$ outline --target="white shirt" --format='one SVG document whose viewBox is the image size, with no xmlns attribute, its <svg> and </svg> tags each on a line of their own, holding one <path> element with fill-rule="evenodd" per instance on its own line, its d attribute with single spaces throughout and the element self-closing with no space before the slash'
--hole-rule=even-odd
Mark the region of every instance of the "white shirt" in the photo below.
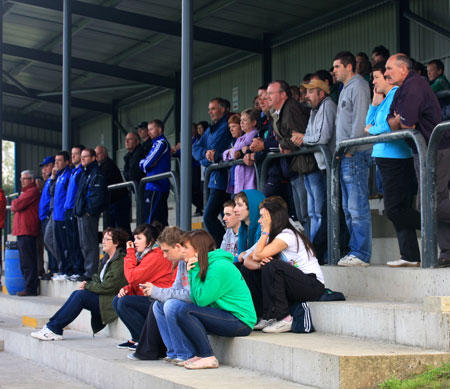
<svg viewBox="0 0 450 389">
<path fill-rule="evenodd" d="M 291 229 L 285 229 L 274 238 L 279 239 L 286 243 L 288 247 L 280 252 L 280 258 L 284 261 L 299 269 L 305 274 L 309 274 L 314 273 L 318 281 L 325 284 L 323 274 L 317 259 L 309 254 L 301 238 L 296 235 Z"/>
</svg>

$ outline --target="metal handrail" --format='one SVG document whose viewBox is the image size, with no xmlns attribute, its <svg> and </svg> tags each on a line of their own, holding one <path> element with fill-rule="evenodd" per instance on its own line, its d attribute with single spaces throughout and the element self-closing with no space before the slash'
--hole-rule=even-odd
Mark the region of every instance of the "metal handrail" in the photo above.
<svg viewBox="0 0 450 389">
<path fill-rule="evenodd" d="M 178 174 L 172 171 L 161 173 L 155 175 L 142 178 L 139 184 L 137 202 L 139 209 L 139 213 L 137 208 L 136 213 L 137 225 L 142 224 L 142 218 L 140 205 L 143 200 L 143 195 L 145 191 L 145 183 L 156 181 L 162 179 L 167 178 L 172 180 L 173 192 L 175 197 L 176 209 L 176 225 L 179 226 L 180 224 L 180 198 L 179 179 Z"/>
<path fill-rule="evenodd" d="M 206 203 L 209 196 L 209 189 L 208 185 L 212 171 L 217 170 L 228 168 L 232 166 L 239 165 L 245 165 L 243 159 L 238 159 L 238 160 L 219 162 L 221 163 L 214 163 L 208 166 L 205 171 L 204 176 L 204 182 L 203 195 Z M 255 170 L 256 183 L 256 187 L 259 188 L 260 184 L 259 180 L 260 180 L 258 168 L 256 163 L 254 163 L 253 166 Z"/>
<path fill-rule="evenodd" d="M 372 144 L 409 138 L 413 140 L 416 146 L 418 152 L 420 171 L 420 195 L 422 199 L 428 198 L 428 189 L 425 184 L 425 176 L 426 172 L 425 165 L 426 151 L 427 147 L 424 137 L 418 130 L 411 129 L 407 129 L 371 136 L 367 136 L 344 140 L 338 143 L 332 159 L 331 174 L 331 230 L 327 231 L 332 244 L 329 248 L 329 256 L 331 264 L 337 264 L 340 255 L 339 250 L 339 207 L 341 199 L 340 194 L 340 171 L 341 157 L 349 147 Z M 425 206 L 426 201 L 421 201 L 421 213 L 422 257 L 423 260 L 428 260 L 430 250 L 429 247 L 435 240 L 434 236 L 426 236 L 426 222 L 429 216 L 429 208 Z"/>
<path fill-rule="evenodd" d="M 323 144 L 312 146 L 302 146 L 300 150 L 285 154 L 283 153 L 268 153 L 265 158 L 262 164 L 261 173 L 260 186 L 257 188 L 262 191 L 266 181 L 270 162 L 271 160 L 276 159 L 298 156 L 298 155 L 309 154 L 317 152 L 321 152 L 324 158 L 326 166 L 326 189 L 327 193 L 331 193 L 331 159 L 332 155 L 328 146 Z M 327 244 L 330 248 L 335 243 L 331 240 L 331 236 L 328 232 L 331 228 L 331 202 L 330 195 L 327 195 Z"/>
<path fill-rule="evenodd" d="M 428 149 L 426 155 L 426 162 L 427 170 L 426 179 L 427 197 L 421 197 L 421 205 L 425 204 L 428 209 L 427 218 L 423 217 L 422 220 L 424 219 L 427 236 L 433 239 L 437 236 L 437 219 L 436 215 L 437 205 L 437 198 L 436 177 L 437 169 L 436 164 L 439 145 L 444 132 L 450 130 L 450 120 L 439 124 L 435 127 L 431 134 L 428 145 Z M 431 241 L 429 245 L 426 245 L 424 255 L 423 253 L 422 266 L 425 267 L 430 267 L 435 265 L 438 257 L 436 242 Z"/>
</svg>

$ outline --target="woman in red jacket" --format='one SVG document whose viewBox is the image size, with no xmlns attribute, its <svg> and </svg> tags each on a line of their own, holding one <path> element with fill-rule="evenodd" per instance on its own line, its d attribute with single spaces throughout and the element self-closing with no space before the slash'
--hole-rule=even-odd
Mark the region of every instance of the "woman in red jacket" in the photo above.
<svg viewBox="0 0 450 389">
<path fill-rule="evenodd" d="M 155 243 L 162 229 L 162 225 L 159 222 L 151 225 L 145 224 L 139 226 L 133 231 L 134 239 L 134 245 L 132 241 L 127 242 L 127 254 L 124 260 L 124 274 L 129 284 L 122 288 L 114 299 L 113 304 L 115 311 L 131 333 L 131 339 L 116 346 L 119 348 L 127 348 L 133 351 L 135 350 L 149 310 L 153 301 L 144 295 L 140 284 L 150 283 L 158 287 L 167 288 L 172 285 L 174 277 L 172 263 L 164 256 L 162 251 Z"/>
</svg>

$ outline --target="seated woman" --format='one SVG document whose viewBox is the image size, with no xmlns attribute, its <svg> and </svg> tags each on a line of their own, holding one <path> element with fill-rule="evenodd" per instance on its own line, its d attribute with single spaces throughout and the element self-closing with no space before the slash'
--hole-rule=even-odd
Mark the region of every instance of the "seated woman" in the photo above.
<svg viewBox="0 0 450 389">
<path fill-rule="evenodd" d="M 40 340 L 63 340 L 63 329 L 74 320 L 80 313 L 84 309 L 91 311 L 91 324 L 94 334 L 104 328 L 106 324 L 110 323 L 115 320 L 117 316 L 113 309 L 112 300 L 119 290 L 127 283 L 123 271 L 123 265 L 125 254 L 125 245 L 128 238 L 128 233 L 122 229 L 109 227 L 104 231 L 102 244 L 105 255 L 100 263 L 98 270 L 98 274 L 94 274 L 91 281 L 83 281 L 80 285 L 78 290 L 73 292 L 66 302 L 40 331 L 31 333 L 31 336 Z"/>
<path fill-rule="evenodd" d="M 242 159 L 247 152 L 251 152 L 249 146 L 251 145 L 252 141 L 258 134 L 257 126 L 258 116 L 258 112 L 253 109 L 246 109 L 241 113 L 240 120 L 240 128 L 244 133 L 238 137 L 233 147 L 223 153 L 223 161 Z M 230 180 L 227 188 L 227 192 L 236 194 L 245 189 L 256 189 L 256 180 L 255 169 L 253 166 L 241 165 L 237 165 L 232 167 L 232 172 L 234 175 L 234 181 L 231 180 L 231 173 L 230 176 Z M 231 132 L 234 138 L 233 132 L 231 129 L 231 124 L 229 124 Z M 229 121 L 233 118 L 231 117 Z"/>
<path fill-rule="evenodd" d="M 277 333 L 290 331 L 292 326 L 292 318 L 289 312 L 289 303 L 304 302 L 318 299 L 324 292 L 324 278 L 310 241 L 290 223 L 287 209 L 278 201 L 268 198 L 261 205 L 260 213 L 261 235 L 251 256 L 246 258 L 244 266 L 247 270 L 243 274 L 252 292 L 252 296 L 257 296 L 254 300 L 256 311 L 262 313 L 262 318 L 254 329 L 261 329 L 265 332 Z"/>
<path fill-rule="evenodd" d="M 194 357 L 180 364 L 188 369 L 218 368 L 219 364 L 214 354 L 208 339 L 208 333 L 227 337 L 246 336 L 250 334 L 256 321 L 256 316 L 251 297 L 250 292 L 237 267 L 233 265 L 233 255 L 220 249 L 215 250 L 215 241 L 209 233 L 203 230 L 194 230 L 184 235 L 182 242 L 184 254 L 189 274 L 190 293 L 193 304 L 184 304 L 179 306 L 174 318 L 166 317 L 166 321 L 170 319 L 180 328 L 183 339 L 187 339 L 192 348 L 191 353 Z"/>
<path fill-rule="evenodd" d="M 165 258 L 160 248 L 154 245 L 162 229 L 162 225 L 159 222 L 151 225 L 145 224 L 138 226 L 133 233 L 135 239 L 134 244 L 130 241 L 127 242 L 127 252 L 124 262 L 124 273 L 127 280 L 128 284 L 121 289 L 113 301 L 113 306 L 119 317 L 131 333 L 131 339 L 116 346 L 119 348 L 127 348 L 133 351 L 135 350 L 150 307 L 153 301 L 144 295 L 143 291 L 140 285 L 149 282 L 158 287 L 166 288 L 171 286 L 173 281 L 173 267 L 170 261 Z"/>
</svg>

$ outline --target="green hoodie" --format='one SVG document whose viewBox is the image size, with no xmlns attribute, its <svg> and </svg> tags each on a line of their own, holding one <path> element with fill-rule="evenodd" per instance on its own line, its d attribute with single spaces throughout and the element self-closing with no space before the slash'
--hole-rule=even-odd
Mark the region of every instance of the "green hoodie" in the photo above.
<svg viewBox="0 0 450 389">
<path fill-rule="evenodd" d="M 230 312 L 232 314 L 251 328 L 256 324 L 256 315 L 251 295 L 246 283 L 237 267 L 233 263 L 233 254 L 220 249 L 208 253 L 208 259 L 209 263 L 207 273 L 203 283 L 199 276 L 199 267 L 197 263 L 189 272 L 189 277 L 191 298 L 193 302 L 199 306 L 208 306 Z"/>
</svg>

